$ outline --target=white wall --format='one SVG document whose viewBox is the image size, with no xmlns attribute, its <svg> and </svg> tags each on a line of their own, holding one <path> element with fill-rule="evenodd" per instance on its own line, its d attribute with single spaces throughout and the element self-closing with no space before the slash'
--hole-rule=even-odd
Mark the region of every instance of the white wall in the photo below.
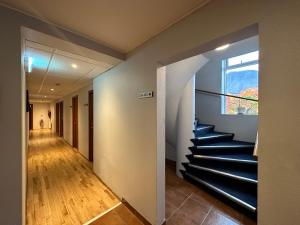
<svg viewBox="0 0 300 225">
<path fill-rule="evenodd" d="M 71 146 L 73 142 L 72 129 L 72 97 L 78 95 L 78 149 L 81 154 L 88 159 L 89 155 L 89 137 L 88 120 L 89 116 L 88 111 L 88 92 L 93 89 L 92 85 L 87 85 L 89 86 L 84 87 L 61 99 L 59 100 L 64 102 L 64 133 L 63 137 Z"/>
<path fill-rule="evenodd" d="M 48 116 L 48 112 L 50 109 L 50 104 L 48 103 L 33 103 L 33 129 L 42 129 L 42 127 L 40 125 L 40 121 L 43 120 L 44 122 L 43 129 L 49 129 L 51 125 L 51 121 Z"/>
<path fill-rule="evenodd" d="M 230 132 L 235 134 L 235 139 L 238 140 L 255 142 L 256 138 L 258 122 L 258 116 L 254 115 L 227 115 L 221 114 L 221 98 L 217 96 L 208 95 L 196 93 L 196 115 L 201 123 L 215 125 L 216 131 Z M 211 51 L 203 54 L 209 59 L 209 62 L 197 72 L 196 79 L 196 89 L 205 90 L 220 93 L 222 93 L 222 60 L 228 58 L 258 50 L 259 46 L 258 40 L 258 36 L 257 36 L 232 44 L 229 48 L 223 51 Z"/>
<path fill-rule="evenodd" d="M 176 160 L 177 175 L 181 177 L 180 169 L 183 169 L 182 162 L 188 161 L 184 155 L 188 154 L 188 148 L 191 144 L 190 140 L 193 136 L 193 125 L 195 117 L 194 115 L 195 111 L 195 93 L 194 78 L 197 71 L 206 64 L 208 60 L 203 55 L 198 55 L 166 66 L 166 147 L 166 156 L 176 156 Z"/>
</svg>

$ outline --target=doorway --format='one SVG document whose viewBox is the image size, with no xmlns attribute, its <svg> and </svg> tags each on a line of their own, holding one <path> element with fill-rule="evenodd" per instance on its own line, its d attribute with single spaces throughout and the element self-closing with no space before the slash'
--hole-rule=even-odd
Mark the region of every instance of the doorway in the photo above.
<svg viewBox="0 0 300 225">
<path fill-rule="evenodd" d="M 59 105 L 59 136 L 62 137 L 63 137 L 63 131 L 64 133 L 63 124 L 63 102 L 60 102 Z"/>
<path fill-rule="evenodd" d="M 56 122 L 55 120 L 56 128 L 56 134 L 59 135 L 59 116 L 60 112 L 59 107 L 59 103 L 56 103 L 55 114 Z"/>
<path fill-rule="evenodd" d="M 33 130 L 33 104 L 30 104 L 29 107 L 29 130 Z"/>
<path fill-rule="evenodd" d="M 72 128 L 73 144 L 73 148 L 77 148 L 78 150 L 78 96 L 74 96 L 72 99 Z"/>
<path fill-rule="evenodd" d="M 88 92 L 88 96 L 89 116 L 89 147 L 89 161 L 93 162 L 93 90 L 91 90 Z"/>
</svg>

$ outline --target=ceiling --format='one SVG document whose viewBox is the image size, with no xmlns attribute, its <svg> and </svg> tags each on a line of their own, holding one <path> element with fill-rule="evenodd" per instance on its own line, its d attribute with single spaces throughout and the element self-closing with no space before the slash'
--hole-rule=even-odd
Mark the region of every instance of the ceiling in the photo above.
<svg viewBox="0 0 300 225">
<path fill-rule="evenodd" d="M 200 7 L 206 4 L 210 0 L 116 0 L 93 0 L 85 1 L 63 0 L 1 0 L 2 3 L 26 13 L 34 16 L 46 21 L 51 22 L 61 27 L 82 35 L 99 43 L 115 49 L 123 53 L 127 53 L 167 28 Z"/>
<path fill-rule="evenodd" d="M 26 74 L 27 87 L 29 91 L 31 102 L 49 102 L 62 97 L 86 85 L 90 84 L 93 78 L 114 66 L 114 65 L 101 61 L 97 61 L 93 59 L 75 54 L 27 40 L 25 42 L 25 70 L 28 70 L 28 61 L 30 57 L 32 60 L 32 72 Z"/>
</svg>

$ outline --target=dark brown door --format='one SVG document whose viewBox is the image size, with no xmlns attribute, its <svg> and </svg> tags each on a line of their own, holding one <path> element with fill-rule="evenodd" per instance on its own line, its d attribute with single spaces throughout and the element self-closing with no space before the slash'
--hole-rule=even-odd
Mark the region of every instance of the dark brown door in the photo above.
<svg viewBox="0 0 300 225">
<path fill-rule="evenodd" d="M 93 90 L 91 90 L 90 92 L 89 90 L 88 97 L 89 114 L 89 160 L 92 161 L 93 161 Z"/>
<path fill-rule="evenodd" d="M 29 130 L 33 130 L 33 104 L 30 104 L 29 107 Z"/>
<path fill-rule="evenodd" d="M 63 102 L 60 102 L 59 105 L 59 136 L 62 137 L 63 137 Z"/>
<path fill-rule="evenodd" d="M 72 131 L 73 135 L 73 146 L 74 148 L 78 148 L 78 96 L 74 96 L 72 99 L 72 119 L 73 123 L 71 124 L 73 124 L 72 128 L 73 132 Z"/>
<path fill-rule="evenodd" d="M 59 122 L 60 117 L 59 116 L 60 112 L 59 107 L 60 103 L 56 103 L 55 114 L 55 118 L 56 122 L 55 120 L 56 128 L 56 134 L 59 135 L 59 126 L 60 120 Z"/>
</svg>

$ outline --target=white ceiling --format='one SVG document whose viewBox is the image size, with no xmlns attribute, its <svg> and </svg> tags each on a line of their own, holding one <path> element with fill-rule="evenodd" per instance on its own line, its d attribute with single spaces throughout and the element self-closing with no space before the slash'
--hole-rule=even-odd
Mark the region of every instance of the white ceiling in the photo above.
<svg viewBox="0 0 300 225">
<path fill-rule="evenodd" d="M 88 58 L 47 46 L 27 40 L 25 42 L 25 60 L 26 62 L 30 56 L 32 59 L 32 72 L 26 74 L 27 85 L 30 95 L 30 101 L 49 101 L 60 98 L 86 85 L 90 84 L 93 78 L 98 75 L 109 69 L 114 65 L 108 64 L 110 63 L 101 62 Z M 75 64 L 77 68 L 71 66 Z M 54 88 L 54 92 L 50 90 Z M 28 63 L 24 64 L 28 66 Z"/>
<path fill-rule="evenodd" d="M 206 4 L 209 0 L 114 0 L 93 0 L 85 1 L 63 0 L 1 0 L 1 2 L 9 6 L 39 18 L 45 20 L 94 40 L 101 44 L 103 44 L 125 53 L 129 52 L 147 40 L 156 35 L 200 7 Z"/>
</svg>

